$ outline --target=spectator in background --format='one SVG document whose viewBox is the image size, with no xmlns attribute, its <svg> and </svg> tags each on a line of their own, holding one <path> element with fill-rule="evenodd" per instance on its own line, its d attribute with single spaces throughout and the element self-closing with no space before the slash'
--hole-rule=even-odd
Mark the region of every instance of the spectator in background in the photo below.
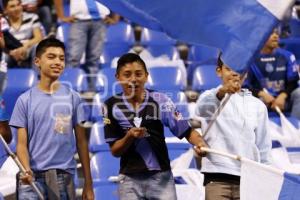
<svg viewBox="0 0 300 200">
<path fill-rule="evenodd" d="M 49 0 L 22 0 L 22 2 L 23 10 L 26 12 L 35 13 L 38 15 L 45 30 L 46 34 L 49 34 L 53 25 L 53 23 L 51 11 L 51 1 Z"/>
<path fill-rule="evenodd" d="M 96 75 L 99 69 L 99 59 L 102 52 L 103 45 L 105 38 L 106 27 L 105 24 L 106 22 L 111 23 L 115 23 L 116 21 L 109 17 L 110 12 L 109 9 L 95 0 L 77 1 L 79 0 L 70 0 L 70 16 L 66 16 L 63 10 L 63 0 L 54 0 L 54 4 L 56 9 L 57 15 L 59 20 L 63 22 L 71 23 L 70 31 L 69 36 L 69 41 L 67 41 L 67 49 L 68 47 L 67 56 L 67 66 L 72 67 L 79 67 L 82 56 L 85 52 L 85 61 L 84 70 L 92 76 Z M 91 78 L 89 80 L 89 86 L 90 90 L 95 90 L 95 79 Z"/>
<path fill-rule="evenodd" d="M 231 94 L 230 98 L 207 133 L 203 137 L 210 148 L 242 156 L 255 161 L 263 163 L 270 163 L 271 140 L 267 131 L 268 115 L 266 106 L 258 99 L 252 96 L 251 92 L 246 89 L 241 89 L 242 77 L 226 65 L 219 58 L 216 71 L 218 76 L 222 79 L 222 85 L 207 91 L 201 94 L 196 104 L 195 114 L 197 119 L 201 119 L 202 131 L 206 129 L 208 124 L 211 122 L 213 114 L 220 105 L 226 93 Z M 206 157 L 202 158 L 201 171 L 204 175 L 205 197 L 206 200 L 236 200 L 240 199 L 240 162 L 235 160 L 214 154 L 208 154 Z"/>
<path fill-rule="evenodd" d="M 267 106 L 269 108 L 274 110 L 276 106 L 283 111 L 291 111 L 291 115 L 292 115 L 300 119 L 300 89 L 298 86 L 299 75 L 298 74 L 298 66 L 295 57 L 292 53 L 278 47 L 279 36 L 278 35 L 277 30 L 274 30 L 258 55 L 256 55 L 254 62 L 250 67 L 248 75 L 247 85 L 252 91 L 254 95 L 262 99 L 262 100 Z"/>
<path fill-rule="evenodd" d="M 41 29 L 41 25 L 38 17 L 36 14 L 32 13 L 23 12 L 22 6 L 20 0 L 3 0 L 4 13 L 7 18 L 9 25 L 8 31 L 23 45 L 15 49 L 9 51 L 6 57 L 6 61 L 9 68 L 12 67 L 31 67 L 33 64 L 33 60 L 35 47 L 39 41 L 43 38 Z"/>
</svg>

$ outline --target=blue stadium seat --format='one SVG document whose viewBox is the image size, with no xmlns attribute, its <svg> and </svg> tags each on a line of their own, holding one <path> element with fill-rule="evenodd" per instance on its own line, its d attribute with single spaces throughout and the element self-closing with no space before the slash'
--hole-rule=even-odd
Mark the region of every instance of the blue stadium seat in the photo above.
<svg viewBox="0 0 300 200">
<path fill-rule="evenodd" d="M 152 45 L 150 46 L 149 46 L 145 49 L 154 57 L 166 56 L 171 60 L 176 60 L 180 59 L 180 55 L 178 50 L 177 49 L 177 48 L 172 45 Z"/>
<path fill-rule="evenodd" d="M 93 122 L 97 122 L 102 121 L 102 106 L 103 100 L 101 95 L 103 94 L 97 93 L 94 97 L 93 99 L 91 115 L 91 119 Z"/>
<path fill-rule="evenodd" d="M 291 32 L 290 36 L 293 37 L 300 37 L 300 20 L 298 19 L 296 19 L 292 18 L 291 20 L 290 18 L 289 25 Z"/>
<path fill-rule="evenodd" d="M 102 151 L 100 151 L 93 155 L 90 162 L 91 172 L 93 180 L 95 186 L 99 183 L 107 181 L 110 176 L 117 176 L 119 173 L 119 158 L 113 157 L 111 153 L 107 144 L 106 143 L 103 147 Z"/>
<path fill-rule="evenodd" d="M 34 85 L 36 84 L 37 80 L 37 76 L 34 70 L 30 69 L 9 69 L 7 73 L 7 86 L 3 94 L 3 98 L 5 101 L 7 115 L 11 116 L 13 109 L 17 99 L 21 94 L 29 89 Z"/>
<path fill-rule="evenodd" d="M 298 37 L 289 37 L 291 38 L 281 39 L 280 42 L 283 46 L 284 48 L 285 49 L 293 53 L 295 56 L 298 63 L 300 62 L 300 38 Z"/>
<path fill-rule="evenodd" d="M 65 23 L 61 22 L 57 28 L 56 38 L 60 40 L 65 43 L 66 47 L 68 47 L 69 34 L 70 30 L 70 23 Z"/>
<path fill-rule="evenodd" d="M 62 75 L 60 76 L 59 80 L 64 84 L 65 84 L 71 88 L 78 92 L 83 92 L 87 91 L 88 87 L 87 76 L 85 72 L 82 69 L 78 68 L 65 68 L 65 69 Z"/>
<path fill-rule="evenodd" d="M 149 75 L 148 77 L 147 88 L 159 91 L 178 91 L 183 90 L 185 89 L 187 84 L 184 76 L 181 70 L 177 67 L 169 67 L 163 66 L 161 67 L 152 67 L 148 69 Z"/>
<path fill-rule="evenodd" d="M 171 161 L 179 157 L 179 156 L 187 151 L 191 148 L 191 145 L 188 143 L 167 143 L 167 147 L 170 160 Z M 197 168 L 196 162 L 195 159 L 193 159 L 190 165 L 190 168 Z"/>
<path fill-rule="evenodd" d="M 194 63 L 196 62 L 196 64 L 216 64 L 219 54 L 219 50 L 216 48 L 208 46 L 202 45 L 194 45 L 190 47 L 188 55 L 188 61 Z"/>
<path fill-rule="evenodd" d="M 100 199 L 107 200 L 119 200 L 118 188 L 118 184 L 110 182 L 105 182 L 101 183 L 98 183 L 94 188 L 95 199 L 98 200 L 102 200 Z"/>
<path fill-rule="evenodd" d="M 117 81 L 115 77 L 116 69 L 114 68 L 104 68 L 99 71 L 97 79 L 96 90 L 101 93 L 108 94 L 104 96 L 106 96 L 119 93 L 123 90 L 122 89 L 120 85 Z"/>
<path fill-rule="evenodd" d="M 96 122 L 98 123 L 94 123 L 91 129 L 90 137 L 89 142 L 89 148 L 90 152 L 95 153 L 102 150 L 103 149 L 103 145 L 107 145 L 106 144 L 104 136 L 104 124 L 101 122 Z"/>
<path fill-rule="evenodd" d="M 217 76 L 216 71 L 216 66 L 214 65 L 201 65 L 203 66 L 198 66 L 195 70 L 193 77 L 192 85 L 192 89 L 195 91 L 202 92 L 204 91 L 218 86 L 221 82 L 220 78 Z"/>
<path fill-rule="evenodd" d="M 135 43 L 134 33 L 133 29 L 130 24 L 128 24 L 124 22 L 119 22 L 119 23 L 112 25 L 108 26 L 107 29 L 106 36 L 105 45 L 114 44 L 121 44 L 131 46 Z"/>
<path fill-rule="evenodd" d="M 111 66 L 111 62 L 115 57 L 119 57 L 124 54 L 128 52 L 130 49 L 131 48 L 127 45 L 115 44 L 105 44 L 103 48 L 103 51 L 100 57 L 100 68 L 112 67 Z"/>
<path fill-rule="evenodd" d="M 162 32 L 160 32 L 152 30 L 145 28 L 144 27 L 141 33 L 141 45 L 145 46 L 160 45 L 175 45 L 177 41 L 169 37 L 166 33 Z"/>
<path fill-rule="evenodd" d="M 219 50 L 216 48 L 203 45 L 199 45 L 195 46 L 192 46 L 190 47 L 187 61 L 187 66 L 188 80 L 192 80 L 196 68 L 200 65 L 216 65 L 219 54 Z"/>
</svg>

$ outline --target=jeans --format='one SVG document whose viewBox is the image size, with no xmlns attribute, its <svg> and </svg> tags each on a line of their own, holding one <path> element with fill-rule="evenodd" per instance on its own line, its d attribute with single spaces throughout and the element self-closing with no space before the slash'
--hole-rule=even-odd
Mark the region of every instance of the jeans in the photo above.
<svg viewBox="0 0 300 200">
<path fill-rule="evenodd" d="M 298 86 L 298 88 L 294 90 L 291 94 L 291 100 L 290 98 L 292 108 L 291 109 L 291 116 L 293 116 L 299 119 L 300 121 L 300 89 Z"/>
<path fill-rule="evenodd" d="M 120 179 L 119 190 L 120 200 L 177 200 L 176 193 L 174 179 L 171 171 L 164 171 L 162 172 L 154 172 L 138 173 L 127 175 L 121 175 Z"/>
<path fill-rule="evenodd" d="M 105 25 L 102 20 L 94 20 L 80 21 L 72 23 L 70 29 L 70 33 L 68 43 L 68 50 L 69 48 L 67 59 L 67 66 L 72 67 L 79 67 L 81 58 L 84 52 L 85 54 L 85 61 L 84 70 L 92 76 L 94 77 L 97 73 L 99 68 L 98 63 L 99 65 L 99 59 L 102 52 L 103 43 L 105 38 L 106 29 Z M 90 87 L 94 87 L 94 83 L 90 83 L 96 80 L 91 78 L 89 79 Z"/>
<path fill-rule="evenodd" d="M 73 199 L 69 197 L 67 189 L 67 185 L 69 184 L 73 185 L 74 193 L 75 196 L 74 182 L 73 184 L 73 177 L 71 174 L 67 173 L 58 173 L 57 176 L 57 185 L 59 190 L 60 196 L 60 200 L 68 200 Z M 18 195 L 18 199 L 23 200 L 37 200 L 39 199 L 37 194 L 30 185 L 21 183 L 21 181 L 19 181 L 17 189 Z M 35 176 L 35 183 L 40 190 L 46 200 L 47 199 L 49 198 L 49 193 L 48 195 L 49 188 L 47 187 L 45 177 L 41 176 Z"/>
</svg>

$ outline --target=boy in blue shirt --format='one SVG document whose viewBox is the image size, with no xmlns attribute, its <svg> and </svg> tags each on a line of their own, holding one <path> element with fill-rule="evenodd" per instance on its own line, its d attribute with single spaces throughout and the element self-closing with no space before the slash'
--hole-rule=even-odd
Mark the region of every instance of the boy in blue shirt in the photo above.
<svg viewBox="0 0 300 200">
<path fill-rule="evenodd" d="M 83 168 L 84 180 L 83 199 L 94 199 L 89 163 L 88 146 L 84 129 L 80 124 L 86 120 L 81 104 L 81 100 L 78 94 L 71 89 L 62 84 L 58 80 L 64 69 L 65 65 L 65 47 L 63 43 L 58 40 L 53 38 L 42 40 L 38 45 L 36 51 L 35 64 L 39 69 L 41 78 L 39 83 L 19 97 L 16 104 L 10 121 L 10 125 L 18 129 L 17 155 L 26 170 L 26 174 L 21 175 L 18 185 L 18 191 L 19 199 L 37 199 L 37 196 L 33 190 L 27 183 L 34 180 L 46 199 L 75 199 L 75 192 L 73 180 L 73 176 L 76 169 L 76 163 L 74 159 L 74 155 L 77 148 Z M 73 130 L 75 130 L 76 142 L 74 137 Z"/>
<path fill-rule="evenodd" d="M 261 98 L 263 102 L 267 105 L 267 107 L 274 110 L 277 106 L 283 111 L 291 111 L 291 115 L 292 115 L 300 119 L 300 89 L 298 86 L 299 75 L 297 70 L 299 70 L 296 61 L 295 56 L 290 52 L 280 48 L 278 48 L 279 37 L 276 29 L 271 35 L 259 54 L 255 58 L 254 62 L 251 66 L 249 70 L 248 77 L 248 83 L 249 87 L 255 96 Z"/>
</svg>

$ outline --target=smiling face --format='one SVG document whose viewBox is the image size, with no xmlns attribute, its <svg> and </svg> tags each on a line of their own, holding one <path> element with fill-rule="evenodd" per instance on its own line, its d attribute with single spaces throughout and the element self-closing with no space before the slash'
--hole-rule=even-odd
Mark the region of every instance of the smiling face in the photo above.
<svg viewBox="0 0 300 200">
<path fill-rule="evenodd" d="M 65 66 L 65 54 L 63 49 L 59 47 L 48 47 L 45 51 L 45 52 L 35 58 L 35 62 L 36 66 L 40 69 L 41 77 L 41 78 L 45 77 L 49 78 L 53 80 L 57 80 L 63 71 Z"/>
<path fill-rule="evenodd" d="M 21 18 L 22 14 L 22 8 L 21 1 L 19 0 L 11 0 L 9 1 L 8 1 L 6 6 L 4 10 L 4 12 L 8 17 L 13 19 L 17 19 Z"/>
<path fill-rule="evenodd" d="M 230 83 L 228 82 L 231 80 L 233 80 L 238 83 L 241 83 L 241 78 L 240 74 L 239 74 L 231 69 L 231 68 L 224 64 L 222 66 L 217 68 L 216 71 L 217 71 L 217 75 L 222 79 L 223 83 L 224 84 Z"/>
<path fill-rule="evenodd" d="M 141 63 L 137 62 L 131 62 L 133 63 L 128 63 L 121 67 L 119 71 L 117 72 L 116 77 L 117 79 L 120 83 L 126 96 L 128 96 L 133 97 L 142 95 L 144 91 L 144 86 L 147 81 L 148 75 Z"/>
<path fill-rule="evenodd" d="M 274 49 L 278 47 L 279 47 L 279 38 L 278 31 L 275 29 L 270 36 L 266 43 L 265 42 L 265 47 L 269 48 L 270 49 Z"/>
</svg>

